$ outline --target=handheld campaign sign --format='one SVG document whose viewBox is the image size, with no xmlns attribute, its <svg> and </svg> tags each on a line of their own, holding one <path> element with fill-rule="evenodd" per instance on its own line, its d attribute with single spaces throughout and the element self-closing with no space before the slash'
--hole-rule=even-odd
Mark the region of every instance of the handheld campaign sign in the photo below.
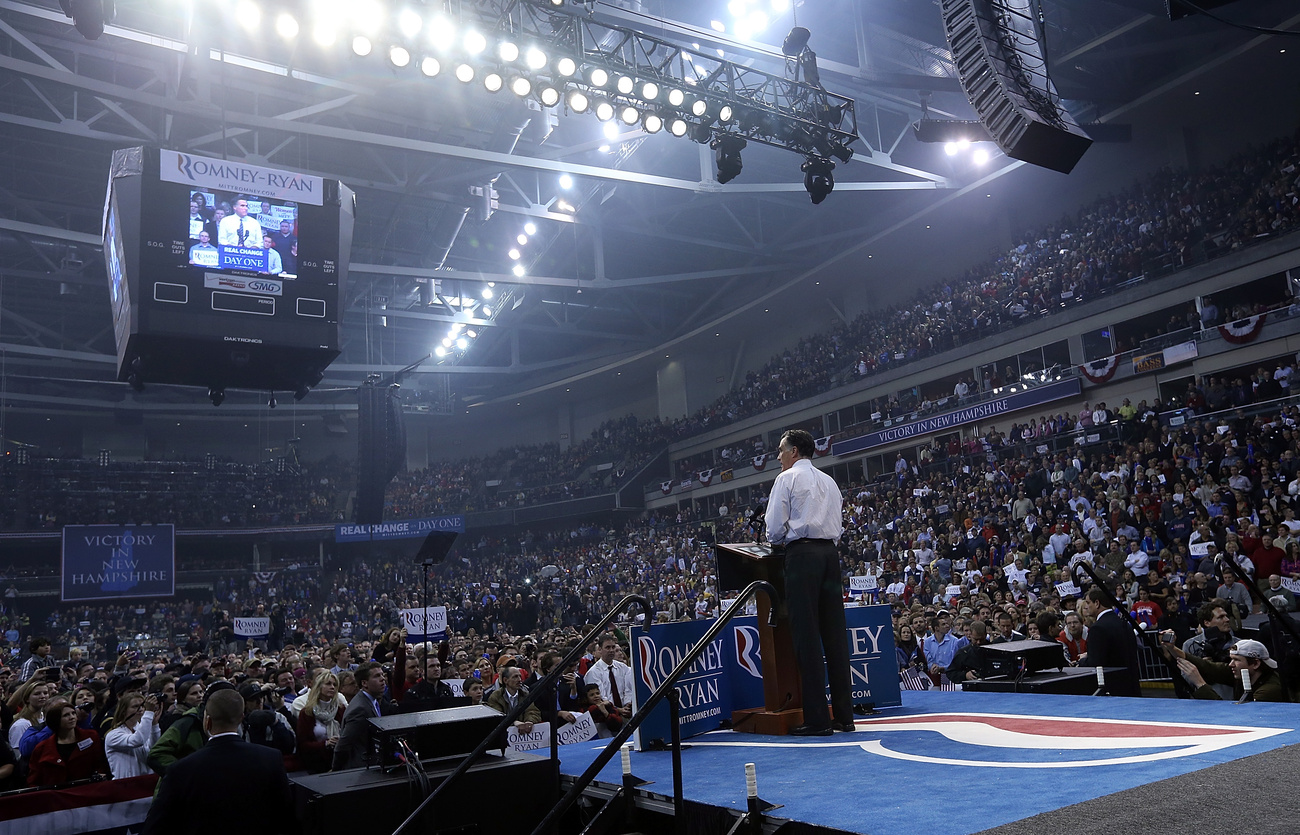
<svg viewBox="0 0 1300 835">
<path fill-rule="evenodd" d="M 270 617 L 237 617 L 233 619 L 233 631 L 237 638 L 265 638 L 269 636 L 270 628 Z"/>
<path fill-rule="evenodd" d="M 401 610 L 401 620 L 408 633 L 409 638 L 416 641 L 441 641 L 446 639 L 447 623 L 447 611 L 445 606 L 425 608 L 411 608 Z M 427 610 L 428 620 L 426 625 L 425 619 Z"/>
</svg>

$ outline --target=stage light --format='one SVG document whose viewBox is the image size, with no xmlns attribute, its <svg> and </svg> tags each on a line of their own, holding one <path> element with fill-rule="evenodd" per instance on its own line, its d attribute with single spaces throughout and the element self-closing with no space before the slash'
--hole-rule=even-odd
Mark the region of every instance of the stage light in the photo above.
<svg viewBox="0 0 1300 835">
<path fill-rule="evenodd" d="M 725 24 L 715 19 L 710 21 L 710 26 L 713 30 L 721 33 L 726 31 L 726 27 Z"/>
<path fill-rule="evenodd" d="M 676 118 L 670 122 L 668 127 L 669 131 L 673 136 L 680 137 L 684 136 L 688 130 L 688 124 L 684 119 Z"/>
<path fill-rule="evenodd" d="M 568 174 L 562 174 L 559 178 L 558 183 L 561 188 L 567 190 L 573 188 L 573 178 Z"/>
<path fill-rule="evenodd" d="M 464 338 L 459 338 L 455 343 L 457 348 L 463 351 L 468 348 L 468 341 Z"/>
<path fill-rule="evenodd" d="M 611 141 L 617 140 L 620 134 L 620 129 L 617 123 L 612 118 L 602 126 L 602 131 L 605 138 Z"/>
<path fill-rule="evenodd" d="M 214 407 L 220 406 L 226 397 L 226 392 L 224 387 L 210 387 L 208 391 L 208 396 Z"/>
<path fill-rule="evenodd" d="M 576 73 L 577 67 L 576 62 L 571 58 L 566 56 L 559 59 L 556 64 L 557 73 L 563 77 L 571 77 Z"/>
<path fill-rule="evenodd" d="M 486 89 L 490 92 L 498 92 L 502 87 L 504 83 L 502 77 L 497 73 L 491 72 L 484 76 L 483 82 Z"/>
<path fill-rule="evenodd" d="M 733 108 L 729 105 L 723 104 L 719 110 L 718 115 L 718 121 L 721 123 L 726 123 L 731 121 L 734 114 Z"/>
<path fill-rule="evenodd" d="M 560 7 L 563 5 L 565 0 L 550 0 L 551 5 L 555 7 Z"/>
<path fill-rule="evenodd" d="M 421 72 L 427 77 L 433 77 L 437 76 L 441 68 L 439 61 L 431 56 L 423 58 L 420 66 Z"/>
<path fill-rule="evenodd" d="M 987 164 L 990 158 L 990 154 L 988 150 L 984 148 L 978 148 L 973 152 L 972 157 L 973 162 L 977 165 L 983 165 Z"/>
<path fill-rule="evenodd" d="M 596 103 L 595 108 L 595 114 L 599 121 L 607 122 L 613 119 L 615 114 L 613 105 L 607 101 L 601 100 Z"/>
<path fill-rule="evenodd" d="M 721 184 L 727 184 L 742 172 L 741 152 L 747 144 L 747 140 L 741 137 L 733 135 L 719 135 L 710 142 L 710 147 L 715 150 L 715 159 L 717 170 L 717 181 Z"/>
<path fill-rule="evenodd" d="M 694 116 L 700 117 L 704 116 L 708 109 L 707 101 L 703 99 L 697 99 L 691 103 L 691 111 Z"/>
<path fill-rule="evenodd" d="M 276 20 L 276 32 L 283 38 L 287 40 L 295 38 L 299 31 L 299 25 L 297 21 L 293 16 L 286 13 L 281 13 Z"/>
<path fill-rule="evenodd" d="M 524 231 L 527 235 L 531 236 L 536 234 L 537 228 L 535 224 L 531 222 L 527 222 L 524 227 Z"/>
<path fill-rule="evenodd" d="M 958 151 L 958 146 L 956 142 L 948 142 L 944 144 L 944 151 L 947 156 L 954 156 Z"/>
<path fill-rule="evenodd" d="M 476 339 L 478 334 L 475 330 L 471 329 L 466 331 L 467 337 L 471 339 Z"/>
<path fill-rule="evenodd" d="M 603 68 L 596 67 L 590 70 L 588 77 L 591 84 L 596 87 L 603 87 L 607 84 L 609 79 L 608 74 Z"/>
<path fill-rule="evenodd" d="M 453 341 L 451 337 L 445 337 L 441 343 L 444 348 L 449 348 L 453 345 Z"/>
<path fill-rule="evenodd" d="M 492 310 L 489 306 L 485 305 L 481 308 L 483 316 L 488 317 L 492 316 Z"/>
<path fill-rule="evenodd" d="M 556 88 L 548 85 L 542 88 L 539 92 L 539 98 L 543 105 L 550 107 L 556 106 L 560 99 L 560 91 Z"/>
<path fill-rule="evenodd" d="M 441 346 L 436 347 L 434 352 L 437 357 L 441 358 L 446 356 L 447 352 L 445 348 Z"/>
<path fill-rule="evenodd" d="M 573 90 L 568 94 L 567 105 L 573 111 L 579 113 L 585 112 L 588 108 L 589 102 L 585 94 L 577 90 Z"/>
<path fill-rule="evenodd" d="M 911 125 L 915 139 L 920 142 L 933 143 L 964 143 L 968 144 L 972 141 L 991 141 L 992 138 L 987 129 L 981 122 L 973 120 L 940 120 L 924 118 Z"/>
<path fill-rule="evenodd" d="M 630 125 L 636 124 L 640 119 L 640 113 L 635 107 L 627 106 L 621 110 L 620 117 L 625 124 Z"/>
<path fill-rule="evenodd" d="M 419 14 L 412 9 L 404 9 L 399 12 L 398 19 L 398 27 L 402 34 L 409 39 L 417 35 L 423 25 L 423 20 Z"/>
<path fill-rule="evenodd" d="M 854 154 L 854 150 L 842 143 L 836 142 L 831 144 L 830 149 L 830 154 L 841 161 L 839 162 L 847 163 L 851 160 Z"/>
<path fill-rule="evenodd" d="M 491 300 L 494 296 L 494 292 L 491 287 L 485 287 L 481 293 L 481 297 L 485 300 Z"/>
<path fill-rule="evenodd" d="M 367 37 L 359 35 L 353 38 L 352 45 L 353 52 L 357 55 L 363 57 L 368 56 L 372 50 L 372 43 Z"/>
<path fill-rule="evenodd" d="M 625 95 L 631 94 L 634 88 L 635 84 L 634 80 L 630 77 L 626 76 L 620 76 L 616 82 L 616 88 L 619 93 Z"/>
<path fill-rule="evenodd" d="M 521 256 L 520 251 L 516 248 L 511 248 L 508 252 L 508 257 L 512 260 L 518 260 Z"/>
<path fill-rule="evenodd" d="M 641 96 L 644 100 L 651 101 L 655 100 L 659 94 L 659 88 L 657 84 L 653 82 L 646 82 L 642 85 L 641 92 Z"/>
<path fill-rule="evenodd" d="M 504 41 L 498 46 L 498 53 L 501 59 L 506 62 L 514 62 L 519 56 L 519 49 L 517 45 L 512 42 Z"/>
<path fill-rule="evenodd" d="M 463 43 L 466 50 L 472 55 L 477 55 L 483 52 L 487 46 L 486 38 L 480 33 L 473 29 L 465 34 Z"/>
<path fill-rule="evenodd" d="M 312 38 L 315 43 L 322 47 L 328 47 L 333 45 L 337 39 L 337 30 L 332 24 L 319 21 L 314 24 L 312 32 Z"/>
<path fill-rule="evenodd" d="M 667 96 L 667 100 L 670 105 L 674 107 L 679 107 L 684 103 L 685 95 L 683 91 L 679 89 L 673 88 L 668 91 Z"/>
<path fill-rule="evenodd" d="M 301 401 L 310 393 L 311 389 L 304 383 L 297 386 L 293 394 L 294 401 Z"/>
<path fill-rule="evenodd" d="M 662 129 L 663 125 L 663 121 L 661 117 L 653 113 L 648 113 L 643 120 L 643 129 L 648 133 L 656 133 Z"/>
<path fill-rule="evenodd" d="M 541 50 L 535 47 L 529 49 L 525 55 L 525 62 L 527 67 L 531 70 L 536 71 L 541 69 L 546 66 L 548 60 L 546 54 Z"/>
<path fill-rule="evenodd" d="M 813 204 L 819 204 L 834 190 L 834 181 L 833 170 L 836 165 L 827 158 L 814 154 L 809 154 L 800 169 L 804 174 L 804 186 L 810 197 Z"/>
<path fill-rule="evenodd" d="M 512 268 L 512 273 L 517 277 L 522 277 L 526 274 L 526 270 L 522 264 L 516 263 Z"/>
<path fill-rule="evenodd" d="M 411 57 L 409 51 L 403 47 L 396 45 L 390 48 L 389 56 L 391 63 L 395 66 L 400 68 L 405 67 L 410 63 Z"/>
<path fill-rule="evenodd" d="M 473 80 L 475 73 L 474 69 L 471 65 L 462 63 L 456 67 L 455 74 L 456 78 L 462 82 L 467 83 Z"/>
<path fill-rule="evenodd" d="M 429 41 L 437 50 L 448 50 L 455 42 L 455 30 L 450 20 L 440 15 L 434 18 L 427 28 Z"/>
<path fill-rule="evenodd" d="M 511 81 L 511 90 L 518 96 L 523 97 L 528 95 L 532 89 L 532 85 L 528 78 L 518 77 Z"/>
<path fill-rule="evenodd" d="M 269 397 L 267 404 L 270 409 L 275 409 L 277 406 L 277 401 L 275 397 L 274 392 L 270 392 Z"/>
<path fill-rule="evenodd" d="M 383 9 L 377 0 L 358 0 L 347 5 L 348 11 L 347 18 L 353 27 L 363 32 L 373 34 L 380 30 L 385 15 Z"/>
<path fill-rule="evenodd" d="M 251 0 L 241 0 L 236 6 L 235 13 L 236 19 L 244 29 L 255 32 L 260 26 L 261 20 L 261 11 L 259 6 Z M 75 11 L 69 10 L 64 12 L 76 22 Z M 93 39 L 84 33 L 81 33 L 89 39 Z M 87 5 L 83 3 L 78 7 Z M 100 27 L 102 33 L 102 21 Z"/>
<path fill-rule="evenodd" d="M 526 234 L 520 233 L 522 234 L 517 235 L 516 239 L 519 245 L 523 246 L 527 245 L 529 239 Z"/>
</svg>

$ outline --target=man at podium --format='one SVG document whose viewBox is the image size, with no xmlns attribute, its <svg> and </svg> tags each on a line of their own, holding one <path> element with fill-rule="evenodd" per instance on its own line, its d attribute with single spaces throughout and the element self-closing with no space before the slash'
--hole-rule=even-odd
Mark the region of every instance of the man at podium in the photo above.
<svg viewBox="0 0 1300 835">
<path fill-rule="evenodd" d="M 774 482 L 766 511 L 766 529 L 772 546 L 785 548 L 785 591 L 793 649 L 800 676 L 804 724 L 791 728 L 791 735 L 816 736 L 832 735 L 833 730 L 853 731 L 854 724 L 841 573 L 836 542 L 842 534 L 842 501 L 836 481 L 811 464 L 816 449 L 810 432 L 790 429 L 781 438 L 777 454 L 782 470 Z M 829 681 L 834 715 L 828 710 L 824 682 Z"/>
</svg>

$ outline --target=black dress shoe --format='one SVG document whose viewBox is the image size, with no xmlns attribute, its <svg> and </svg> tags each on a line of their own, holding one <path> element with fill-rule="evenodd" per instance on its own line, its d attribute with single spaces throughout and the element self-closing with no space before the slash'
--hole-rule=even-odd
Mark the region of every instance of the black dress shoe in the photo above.
<svg viewBox="0 0 1300 835">
<path fill-rule="evenodd" d="M 833 732 L 831 727 L 817 728 L 807 724 L 791 727 L 790 734 L 794 736 L 830 736 Z"/>
<path fill-rule="evenodd" d="M 855 731 L 855 724 L 851 722 L 849 723 L 843 723 L 835 721 L 831 725 L 832 730 L 836 732 L 851 732 Z"/>
</svg>

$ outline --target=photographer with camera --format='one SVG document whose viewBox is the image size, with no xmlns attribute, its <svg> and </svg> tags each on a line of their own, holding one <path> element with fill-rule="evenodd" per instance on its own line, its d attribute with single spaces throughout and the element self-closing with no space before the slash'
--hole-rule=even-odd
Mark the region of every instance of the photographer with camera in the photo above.
<svg viewBox="0 0 1300 835">
<path fill-rule="evenodd" d="M 1186 654 L 1165 638 L 1173 633 L 1161 633 L 1162 647 L 1167 658 L 1176 661 L 1178 670 L 1194 689 L 1193 698 L 1207 700 L 1224 700 L 1219 688 L 1228 687 L 1233 701 L 1242 701 L 1244 693 L 1243 672 L 1251 683 L 1250 701 L 1289 702 L 1290 698 L 1277 671 L 1277 662 L 1271 658 L 1267 649 L 1261 642 L 1247 639 L 1235 641 L 1228 649 L 1228 663 L 1221 663 Z"/>
<path fill-rule="evenodd" d="M 1200 633 L 1187 640 L 1181 648 L 1181 653 L 1225 665 L 1229 659 L 1228 648 L 1236 642 L 1236 637 L 1232 632 L 1230 627 L 1231 621 L 1225 600 L 1213 599 L 1201 605 L 1197 612 L 1197 619 L 1201 627 Z M 1220 684 L 1210 685 L 1221 699 L 1232 699 L 1232 687 Z"/>
<path fill-rule="evenodd" d="M 273 684 L 265 684 L 250 680 L 239 687 L 239 695 L 244 699 L 245 711 L 243 726 L 244 734 L 249 742 L 273 748 L 286 755 L 294 752 L 296 744 L 296 732 L 279 710 L 283 700 Z"/>
</svg>

